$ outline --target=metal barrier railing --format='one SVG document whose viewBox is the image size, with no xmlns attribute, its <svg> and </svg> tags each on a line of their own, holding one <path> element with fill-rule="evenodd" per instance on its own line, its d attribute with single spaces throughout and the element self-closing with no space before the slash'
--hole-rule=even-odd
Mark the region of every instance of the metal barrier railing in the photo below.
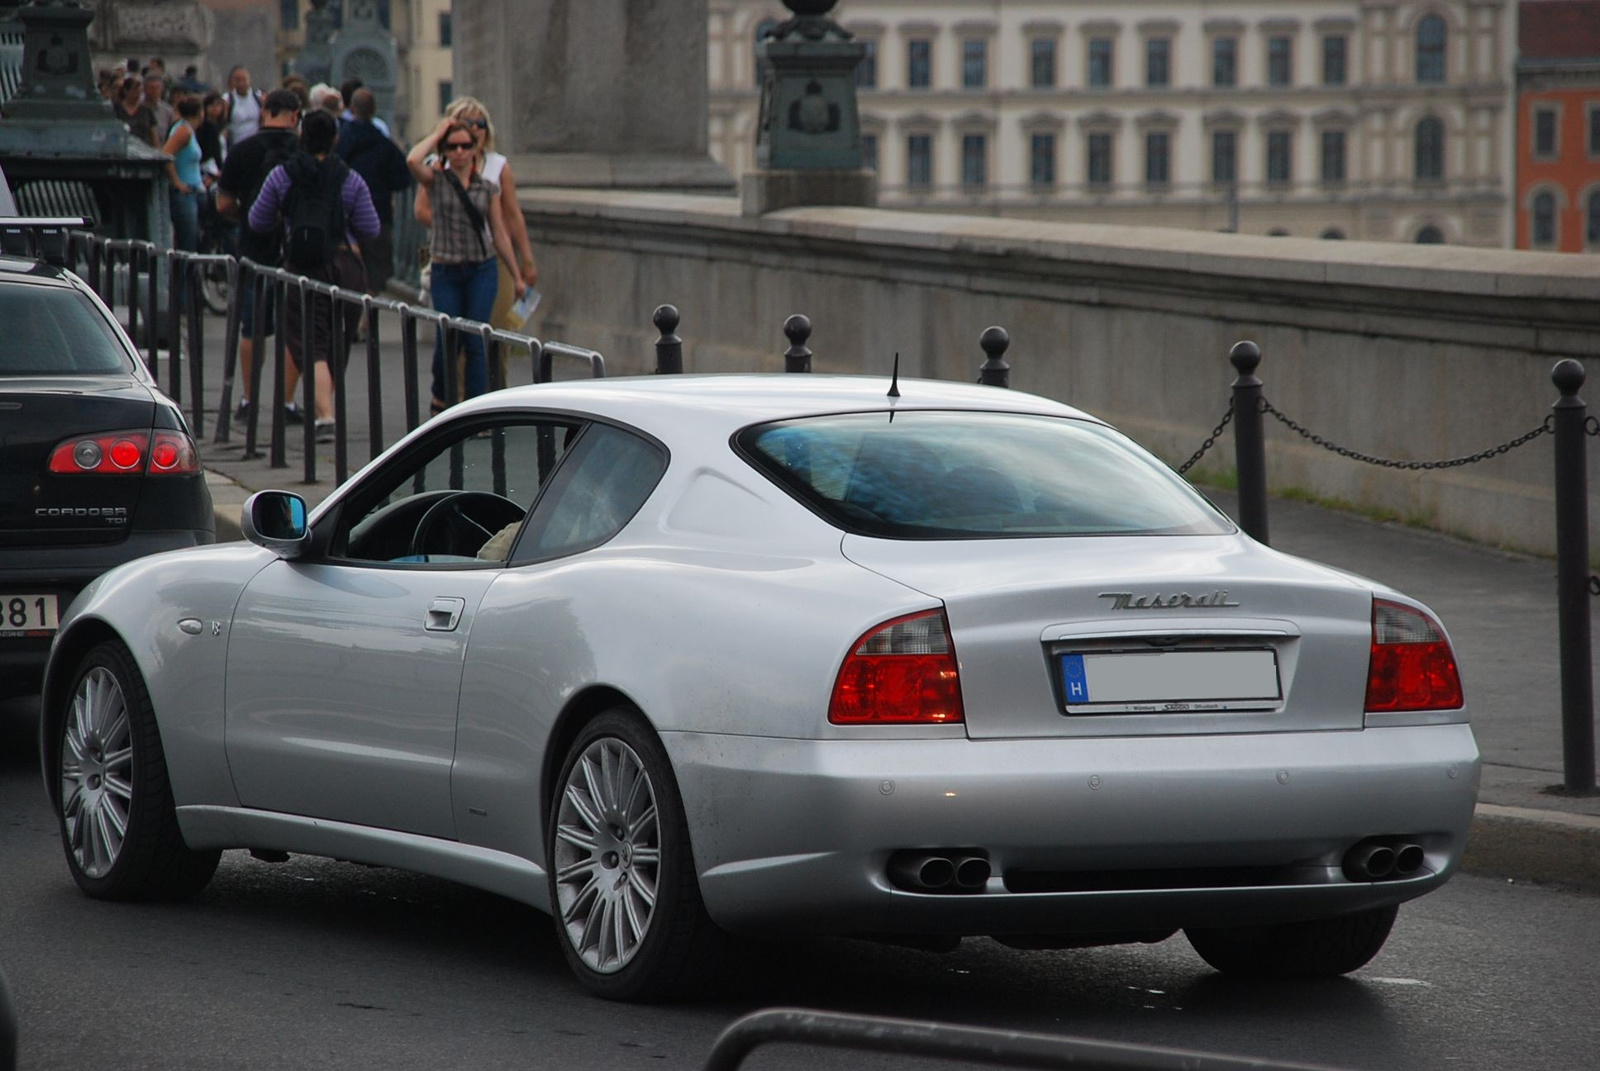
<svg viewBox="0 0 1600 1071">
<path fill-rule="evenodd" d="M 198 440 L 206 427 L 202 273 L 220 267 L 227 272 L 230 297 L 214 443 L 230 443 L 234 429 L 234 399 L 239 367 L 241 297 L 246 286 L 254 288 L 254 315 L 249 338 L 264 338 L 268 287 L 281 315 L 291 300 L 299 303 L 299 350 L 308 365 L 302 378 L 303 478 L 308 483 L 318 482 L 318 430 L 315 424 L 315 374 L 311 357 L 325 311 L 333 389 L 333 462 L 335 483 L 342 483 L 350 476 L 349 413 L 345 376 L 352 347 L 349 317 L 356 316 L 365 328 L 368 458 L 375 458 L 389 443 L 384 426 L 381 312 L 399 316 L 406 433 L 423 422 L 419 388 L 418 324 L 432 323 L 453 368 L 461 340 L 472 335 L 484 344 L 490 390 L 508 386 L 501 357 L 507 347 L 529 355 L 533 384 L 552 381 L 556 358 L 582 363 L 594 378 L 605 376 L 604 355 L 586 348 L 554 343 L 396 300 L 354 291 L 244 258 L 160 248 L 148 241 L 104 238 L 82 229 L 69 231 L 66 263 L 84 266 L 87 282 L 108 306 L 126 305 L 128 332 L 144 352 L 151 375 L 161 382 L 162 350 L 166 349 L 166 391 L 182 407 L 185 395 L 185 351 L 191 430 Z M 274 335 L 269 467 L 288 468 L 286 405 L 288 338 L 282 323 Z M 244 417 L 244 459 L 260 458 L 260 405 L 251 406 Z M 256 354 L 245 395 L 260 400 L 266 363 Z M 452 373 L 443 378 L 444 405 L 459 401 L 456 377 Z M 181 297 L 167 302 L 162 323 L 162 293 Z M 67 220 L 62 223 L 81 228 L 83 220 Z"/>
</svg>

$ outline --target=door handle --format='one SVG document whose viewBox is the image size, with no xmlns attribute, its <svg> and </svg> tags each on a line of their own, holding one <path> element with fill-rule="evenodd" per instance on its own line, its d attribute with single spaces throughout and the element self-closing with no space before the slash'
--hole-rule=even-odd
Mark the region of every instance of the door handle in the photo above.
<svg viewBox="0 0 1600 1071">
<path fill-rule="evenodd" d="M 436 597 L 427 611 L 425 622 L 425 630 L 446 632 L 455 631 L 464 610 L 465 602 L 463 598 L 449 597 Z"/>
</svg>

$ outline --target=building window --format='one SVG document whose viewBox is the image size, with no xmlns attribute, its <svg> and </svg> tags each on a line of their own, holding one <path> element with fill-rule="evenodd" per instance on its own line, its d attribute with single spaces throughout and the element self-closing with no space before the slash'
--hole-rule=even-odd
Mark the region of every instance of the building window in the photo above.
<svg viewBox="0 0 1600 1071">
<path fill-rule="evenodd" d="M 1420 83 L 1443 83 L 1446 77 L 1445 47 L 1446 43 L 1446 27 L 1443 18 L 1437 15 L 1428 15 L 1419 22 L 1416 31 L 1416 80 Z"/>
<path fill-rule="evenodd" d="M 1438 181 L 1444 178 L 1444 130 L 1442 121 L 1432 116 L 1418 122 L 1414 135 L 1415 181 Z"/>
<path fill-rule="evenodd" d="M 1217 184 L 1233 184 L 1237 178 L 1237 139 L 1236 132 L 1231 130 L 1215 130 L 1212 134 L 1212 181 Z"/>
<path fill-rule="evenodd" d="M 439 43 L 441 47 L 449 47 L 453 45 L 451 11 L 443 11 L 438 14 L 438 29 Z"/>
<path fill-rule="evenodd" d="M 282 30 L 289 31 L 298 30 L 300 25 L 300 0 L 280 0 L 280 26 Z"/>
<path fill-rule="evenodd" d="M 1553 247 L 1556 243 L 1556 216 L 1554 195 L 1549 192 L 1539 192 L 1532 201 L 1531 236 L 1531 244 L 1536 248 L 1544 248 Z"/>
<path fill-rule="evenodd" d="M 1037 187 L 1055 186 L 1056 181 L 1056 137 L 1052 134 L 1036 134 L 1030 137 L 1030 182 Z M 1593 200 L 1600 205 L 1600 195 Z"/>
<path fill-rule="evenodd" d="M 962 184 L 968 187 L 981 187 L 987 185 L 987 137 L 981 134 L 967 134 L 962 136 Z"/>
<path fill-rule="evenodd" d="M 873 134 L 863 134 L 861 138 L 862 168 L 875 172 L 879 170 L 879 146 L 878 137 Z"/>
<path fill-rule="evenodd" d="M 1323 38 L 1322 75 L 1322 84 L 1330 86 L 1342 86 L 1347 84 L 1347 37 L 1340 35 L 1331 35 Z"/>
<path fill-rule="evenodd" d="M 1167 87 L 1170 83 L 1170 39 L 1163 37 L 1155 37 L 1147 40 L 1145 52 L 1146 66 L 1146 85 L 1150 87 Z"/>
<path fill-rule="evenodd" d="M 1237 39 L 1232 37 L 1220 37 L 1213 40 L 1212 47 L 1212 84 L 1216 87 L 1234 87 L 1237 83 Z"/>
<path fill-rule="evenodd" d="M 987 85 L 987 42 L 983 40 L 965 40 L 963 44 L 962 84 L 964 89 L 984 89 Z"/>
<path fill-rule="evenodd" d="M 1292 81 L 1292 41 L 1290 37 L 1282 35 L 1276 35 L 1269 38 L 1267 44 L 1267 83 L 1272 86 L 1289 86 Z"/>
<path fill-rule="evenodd" d="M 1600 105 L 1591 105 L 1588 114 L 1588 127 L 1587 148 L 1589 157 L 1600 157 Z"/>
<path fill-rule="evenodd" d="M 1270 131 L 1267 135 L 1266 179 L 1269 184 L 1280 185 L 1290 183 L 1292 176 L 1292 137 L 1289 131 Z"/>
<path fill-rule="evenodd" d="M 392 19 L 391 4 L 390 0 L 378 0 L 377 8 L 378 20 L 379 24 L 382 29 L 388 30 L 392 29 Z"/>
<path fill-rule="evenodd" d="M 1323 130 L 1321 134 L 1321 155 L 1320 168 L 1321 180 L 1324 185 L 1343 185 L 1346 180 L 1346 132 L 1342 130 Z"/>
<path fill-rule="evenodd" d="M 931 135 L 919 134 L 907 137 L 907 185 L 912 188 L 924 190 L 932 185 L 932 166 Z"/>
<path fill-rule="evenodd" d="M 1555 108 L 1534 108 L 1533 119 L 1533 156 L 1543 159 L 1556 159 L 1559 155 L 1558 128 L 1558 113 Z"/>
<path fill-rule="evenodd" d="M 1112 181 L 1112 134 L 1104 132 L 1090 133 L 1087 138 L 1086 169 L 1087 184 L 1092 187 L 1108 187 Z"/>
<path fill-rule="evenodd" d="M 1033 88 L 1054 88 L 1057 84 L 1057 47 L 1055 39 L 1038 38 L 1031 41 L 1031 84 Z"/>
<path fill-rule="evenodd" d="M 1444 244 L 1444 234 L 1437 226 L 1427 225 L 1419 230 L 1415 239 L 1415 244 Z"/>
<path fill-rule="evenodd" d="M 1586 248 L 1591 249 L 1600 248 L 1600 189 L 1591 191 L 1587 202 L 1586 221 Z"/>
<path fill-rule="evenodd" d="M 453 82 L 449 80 L 442 80 L 437 83 L 438 93 L 438 104 L 437 111 L 442 115 L 454 99 Z"/>
<path fill-rule="evenodd" d="M 764 85 L 765 80 L 769 65 L 765 57 L 762 43 L 780 24 L 776 19 L 764 19 L 757 26 L 754 33 L 754 78 L 755 84 L 758 88 Z"/>
<path fill-rule="evenodd" d="M 918 39 L 907 42 L 907 86 L 912 89 L 927 89 L 931 83 L 931 41 L 924 39 Z"/>
<path fill-rule="evenodd" d="M 1088 42 L 1088 85 L 1092 88 L 1110 88 L 1113 80 L 1113 66 L 1112 41 L 1107 38 L 1094 38 Z"/>
<path fill-rule="evenodd" d="M 1148 187 L 1166 187 L 1170 182 L 1170 135 L 1165 132 L 1148 132 L 1145 139 L 1145 180 Z"/>
<path fill-rule="evenodd" d="M 876 88 L 878 84 L 877 55 L 877 43 L 873 41 L 862 42 L 865 51 L 855 70 L 855 85 L 860 88 Z"/>
</svg>

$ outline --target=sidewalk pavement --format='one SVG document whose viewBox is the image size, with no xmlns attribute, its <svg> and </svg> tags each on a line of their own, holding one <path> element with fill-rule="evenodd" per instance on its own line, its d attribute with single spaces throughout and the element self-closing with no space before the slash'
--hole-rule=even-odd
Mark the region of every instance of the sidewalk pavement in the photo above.
<svg viewBox="0 0 1600 1071">
<path fill-rule="evenodd" d="M 1269 506 L 1270 538 L 1275 548 L 1377 579 L 1427 603 L 1440 616 L 1454 643 L 1483 761 L 1483 780 L 1464 868 L 1470 872 L 1557 884 L 1600 894 L 1600 796 L 1570 797 L 1548 790 L 1564 781 L 1554 561 L 1497 551 L 1438 534 L 1276 498 Z M 216 507 L 219 539 L 239 538 L 239 509 L 251 491 L 272 487 L 295 491 L 314 505 L 334 489 L 333 444 L 318 444 L 318 482 L 304 483 L 302 428 L 289 428 L 287 469 L 270 469 L 266 455 L 270 428 L 263 423 L 259 458 L 243 458 L 243 429 L 234 427 L 231 444 L 213 442 L 222 384 L 222 319 L 211 317 L 206 324 L 204 434 L 197 436 Z M 402 359 L 396 318 L 380 321 L 384 446 L 406 431 L 401 380 Z M 370 456 L 364 343 L 356 344 L 348 376 L 348 464 L 353 474 Z M 426 406 L 432 332 L 419 331 L 420 396 Z M 526 355 L 511 358 L 509 382 L 531 383 L 533 369 Z M 1231 515 L 1236 515 L 1236 498 L 1220 490 L 1212 496 Z M 650 355 L 618 355 L 642 370 Z M 170 382 L 164 365 L 160 381 Z"/>
</svg>

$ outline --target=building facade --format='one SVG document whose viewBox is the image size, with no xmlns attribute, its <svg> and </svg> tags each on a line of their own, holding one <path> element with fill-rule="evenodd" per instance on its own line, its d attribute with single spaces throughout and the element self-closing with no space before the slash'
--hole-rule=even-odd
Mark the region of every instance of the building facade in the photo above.
<svg viewBox="0 0 1600 1071">
<path fill-rule="evenodd" d="M 1518 117 L 1516 189 L 1516 248 L 1550 251 L 1600 253 L 1600 0 L 1524 0 L 1519 11 L 1519 57 L 1516 70 Z"/>
<path fill-rule="evenodd" d="M 1063 220 L 1158 225 L 1255 233 L 1496 246 L 1511 245 L 1514 2 L 1496 0 L 844 0 L 835 14 L 870 50 L 858 75 L 865 161 L 879 172 L 882 205 Z M 758 102 L 756 40 L 787 13 L 776 0 L 711 0 L 709 24 L 712 144 L 717 159 L 737 174 L 751 167 Z"/>
</svg>

